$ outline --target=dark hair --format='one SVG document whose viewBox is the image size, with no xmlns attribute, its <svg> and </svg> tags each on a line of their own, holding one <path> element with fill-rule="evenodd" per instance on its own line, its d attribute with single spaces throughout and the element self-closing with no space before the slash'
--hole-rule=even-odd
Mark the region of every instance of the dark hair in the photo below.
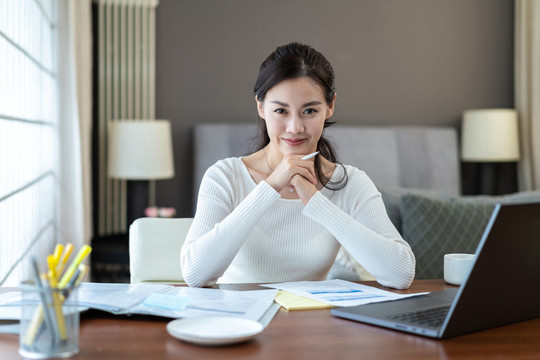
<svg viewBox="0 0 540 360">
<path fill-rule="evenodd" d="M 279 47 L 262 62 L 254 88 L 254 92 L 260 102 L 264 101 L 266 94 L 272 87 L 285 80 L 303 77 L 308 77 L 316 82 L 321 87 L 327 104 L 331 104 L 335 94 L 335 75 L 332 67 L 326 58 L 319 52 L 307 45 L 294 42 Z M 335 182 L 330 182 L 321 169 L 320 157 L 316 156 L 314 164 L 317 178 L 325 187 L 335 190 L 341 189 L 346 185 L 348 178 L 347 172 L 343 166 L 344 173 L 342 178 Z M 334 163 L 339 164 L 334 147 L 330 141 L 324 137 L 324 131 L 316 146 L 320 155 Z M 258 137 L 259 141 L 257 150 L 264 148 L 270 141 L 264 119 L 259 117 Z M 335 123 L 328 118 L 324 123 L 325 128 Z"/>
</svg>

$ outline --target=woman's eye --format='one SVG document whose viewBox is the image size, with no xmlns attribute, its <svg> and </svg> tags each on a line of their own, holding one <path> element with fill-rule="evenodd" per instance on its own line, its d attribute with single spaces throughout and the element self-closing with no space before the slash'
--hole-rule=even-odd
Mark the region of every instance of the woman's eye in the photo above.
<svg viewBox="0 0 540 360">
<path fill-rule="evenodd" d="M 276 113 L 281 114 L 286 114 L 286 113 L 285 109 L 279 108 L 275 110 Z"/>
<path fill-rule="evenodd" d="M 317 110 L 312 108 L 311 108 L 304 110 L 304 114 L 308 115 L 312 114 L 317 113 Z"/>
</svg>

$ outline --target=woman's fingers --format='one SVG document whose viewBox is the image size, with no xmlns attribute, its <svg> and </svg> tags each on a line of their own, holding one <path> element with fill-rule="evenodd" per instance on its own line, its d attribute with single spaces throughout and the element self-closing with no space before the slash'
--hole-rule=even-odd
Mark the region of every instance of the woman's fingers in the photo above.
<svg viewBox="0 0 540 360">
<path fill-rule="evenodd" d="M 313 184 L 315 185 L 317 183 L 317 179 L 314 173 L 314 171 L 313 167 L 309 168 L 300 167 L 295 175 L 301 175 Z M 301 160 L 304 161 L 310 161 L 308 160 Z"/>
<path fill-rule="evenodd" d="M 284 187 L 289 186 L 292 178 L 296 175 L 300 175 L 313 184 L 317 184 L 317 178 L 315 174 L 313 159 L 302 160 L 299 155 L 286 155 L 266 180 L 277 192 L 281 191 Z"/>
<path fill-rule="evenodd" d="M 318 191 L 314 184 L 309 181 L 301 175 L 295 175 L 291 180 L 291 184 L 294 188 L 299 197 L 302 201 L 305 206 L 314 194 Z"/>
</svg>

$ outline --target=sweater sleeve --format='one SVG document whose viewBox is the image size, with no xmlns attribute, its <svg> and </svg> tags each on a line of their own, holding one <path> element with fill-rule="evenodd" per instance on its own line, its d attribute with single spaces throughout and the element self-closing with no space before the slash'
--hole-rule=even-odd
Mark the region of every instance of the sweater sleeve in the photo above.
<svg viewBox="0 0 540 360">
<path fill-rule="evenodd" d="M 315 194 L 303 210 L 303 214 L 324 226 L 359 263 L 376 278 L 379 283 L 385 286 L 400 289 L 408 288 L 414 278 L 415 270 L 415 257 L 409 245 L 404 241 L 387 216 L 381 195 L 366 175 L 362 171 L 360 176 L 351 176 L 346 187 L 352 187 L 354 191 L 349 188 L 344 193 L 346 198 L 345 203 L 351 206 L 345 211 L 336 205 L 320 192 Z"/>
<path fill-rule="evenodd" d="M 270 185 L 263 181 L 258 184 L 236 207 L 233 201 L 237 184 L 234 180 L 234 176 L 211 168 L 205 175 L 201 183 L 197 206 L 197 211 L 181 251 L 180 261 L 184 279 L 189 286 L 200 287 L 213 285 L 229 266 L 259 219 L 280 196 Z"/>
</svg>

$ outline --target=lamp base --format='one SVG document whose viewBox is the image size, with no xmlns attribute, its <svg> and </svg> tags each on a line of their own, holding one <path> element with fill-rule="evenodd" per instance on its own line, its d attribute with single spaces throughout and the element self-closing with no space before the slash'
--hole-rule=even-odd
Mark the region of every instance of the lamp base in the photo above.
<svg viewBox="0 0 540 360">
<path fill-rule="evenodd" d="M 474 163 L 468 162 L 462 164 L 462 191 L 463 195 L 502 195 L 518 192 L 517 177 L 517 162 L 496 162 Z"/>
<path fill-rule="evenodd" d="M 149 181 L 145 180 L 131 180 L 127 182 L 127 201 L 127 215 L 128 227 L 138 218 L 144 217 L 144 212 L 149 203 Z"/>
</svg>

